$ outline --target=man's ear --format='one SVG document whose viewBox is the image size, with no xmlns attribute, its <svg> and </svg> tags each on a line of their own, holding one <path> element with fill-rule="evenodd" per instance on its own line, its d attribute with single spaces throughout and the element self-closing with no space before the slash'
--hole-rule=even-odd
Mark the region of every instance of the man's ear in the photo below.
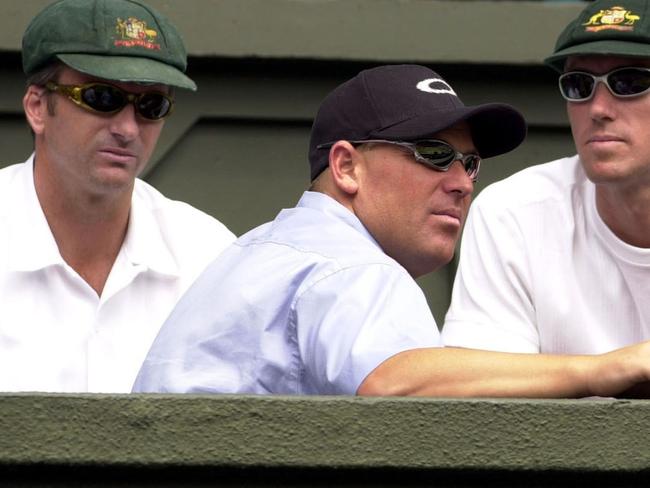
<svg viewBox="0 0 650 488">
<path fill-rule="evenodd" d="M 40 135 L 43 131 L 45 118 L 48 113 L 48 108 L 47 97 L 45 93 L 45 89 L 34 85 L 30 85 L 27 90 L 23 98 L 23 106 L 26 118 L 34 133 Z"/>
<path fill-rule="evenodd" d="M 333 181 L 337 187 L 346 194 L 353 195 L 357 193 L 358 189 L 359 165 L 359 155 L 354 146 L 347 141 L 342 140 L 337 142 L 331 147 L 329 155 L 329 166 Z"/>
</svg>

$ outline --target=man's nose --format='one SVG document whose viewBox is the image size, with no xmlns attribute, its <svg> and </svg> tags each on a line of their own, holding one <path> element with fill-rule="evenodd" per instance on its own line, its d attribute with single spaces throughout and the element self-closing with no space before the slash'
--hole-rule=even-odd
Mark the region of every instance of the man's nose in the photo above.
<svg viewBox="0 0 650 488">
<path fill-rule="evenodd" d="M 445 190 L 449 192 L 456 192 L 463 196 L 473 193 L 474 183 L 468 174 L 461 160 L 456 160 L 448 170 L 445 176 L 443 183 Z"/>
<path fill-rule="evenodd" d="M 140 129 L 138 117 L 135 112 L 135 108 L 132 103 L 128 103 L 125 107 L 111 117 L 111 133 L 125 142 L 128 142 L 133 140 L 139 135 Z"/>
</svg>

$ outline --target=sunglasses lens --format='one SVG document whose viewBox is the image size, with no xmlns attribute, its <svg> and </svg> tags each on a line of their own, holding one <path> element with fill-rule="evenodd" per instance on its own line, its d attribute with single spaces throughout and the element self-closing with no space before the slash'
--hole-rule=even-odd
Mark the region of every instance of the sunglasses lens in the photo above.
<svg viewBox="0 0 650 488">
<path fill-rule="evenodd" d="M 171 99 L 160 93 L 155 93 L 146 93 L 138 97 L 136 105 L 138 113 L 143 117 L 150 120 L 156 120 L 164 118 L 171 111 L 172 105 Z"/>
<path fill-rule="evenodd" d="M 439 169 L 445 171 L 458 159 L 458 153 L 452 146 L 442 141 L 430 140 L 432 141 L 420 141 L 415 144 L 415 148 L 419 155 L 427 161 L 429 165 Z M 477 179 L 481 160 L 479 156 L 474 154 L 468 154 L 462 156 L 461 160 L 465 170 L 469 177 L 474 181 Z"/>
<path fill-rule="evenodd" d="M 569 100 L 581 100 L 589 98 L 593 91 L 595 85 L 595 81 L 593 77 L 586 73 L 566 73 L 560 77 L 560 88 L 564 97 Z"/>
<path fill-rule="evenodd" d="M 84 88 L 81 92 L 82 102 L 94 110 L 107 113 L 117 111 L 126 105 L 127 101 L 125 94 L 120 90 L 109 85 L 94 84 Z"/>
<path fill-rule="evenodd" d="M 95 111 L 106 113 L 116 112 L 120 110 L 133 99 L 135 99 L 135 104 L 136 112 L 145 119 L 152 120 L 158 120 L 163 118 L 169 114 L 173 104 L 172 99 L 161 93 L 155 92 L 144 93 L 138 96 L 129 95 L 120 89 L 111 85 L 97 84 L 92 84 L 84 87 L 81 91 L 81 102 Z"/>
<path fill-rule="evenodd" d="M 607 79 L 609 85 L 611 89 L 615 94 L 623 96 L 630 96 L 640 94 L 644 92 L 650 88 L 650 71 L 642 70 L 634 68 L 625 68 L 616 71 L 610 74 Z"/>
<path fill-rule="evenodd" d="M 605 81 L 613 94 L 620 97 L 630 97 L 642 94 L 650 89 L 650 70 L 631 67 L 619 69 L 601 77 L 597 77 L 588 73 L 574 72 L 566 73 L 560 76 L 559 81 L 560 89 L 562 94 L 567 100 L 574 101 L 581 101 L 589 99 L 593 94 L 597 80 Z"/>
<path fill-rule="evenodd" d="M 468 175 L 473 181 L 477 181 L 480 165 L 481 160 L 479 156 L 475 155 L 466 155 L 463 162 L 466 171 Z"/>
<path fill-rule="evenodd" d="M 435 166 L 445 169 L 453 162 L 456 154 L 454 148 L 449 145 L 442 142 L 432 141 L 421 141 L 416 143 L 415 150 L 430 163 Z"/>
</svg>

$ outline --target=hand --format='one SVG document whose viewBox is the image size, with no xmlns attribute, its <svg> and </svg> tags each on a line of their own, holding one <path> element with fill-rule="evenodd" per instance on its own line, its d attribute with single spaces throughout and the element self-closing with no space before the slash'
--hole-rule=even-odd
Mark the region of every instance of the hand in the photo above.
<svg viewBox="0 0 650 488">
<path fill-rule="evenodd" d="M 645 381 L 647 382 L 639 383 L 624 391 L 614 396 L 617 398 L 644 399 L 650 399 L 650 381 Z"/>
<path fill-rule="evenodd" d="M 603 354 L 594 357 L 596 366 L 591 370 L 589 381 L 590 390 L 597 396 L 613 396 L 619 398 L 650 398 L 650 340 Z"/>
</svg>

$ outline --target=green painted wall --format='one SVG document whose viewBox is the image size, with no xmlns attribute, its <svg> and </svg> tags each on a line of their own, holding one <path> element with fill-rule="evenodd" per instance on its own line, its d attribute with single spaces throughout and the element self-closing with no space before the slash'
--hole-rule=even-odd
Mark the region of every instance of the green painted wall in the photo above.
<svg viewBox="0 0 650 488">
<path fill-rule="evenodd" d="M 184 35 L 190 55 L 202 57 L 356 60 L 440 62 L 526 64 L 537 63 L 546 56 L 560 30 L 582 7 L 581 2 L 439 0 L 148 0 L 149 4 L 159 9 L 174 21 Z M 18 50 L 24 27 L 34 14 L 51 1 L 47 0 L 2 0 L 3 28 L 0 32 L 0 50 Z"/>
<path fill-rule="evenodd" d="M 139 395 L 126 396 L 0 395 L 0 481 L 23 486 L 221 486 L 457 486 L 586 486 L 644 486 L 650 469 L 650 450 L 647 439 L 650 432 L 650 403 L 643 401 L 591 400 L 573 401 L 386 399 L 339 397 L 267 397 Z"/>
</svg>

